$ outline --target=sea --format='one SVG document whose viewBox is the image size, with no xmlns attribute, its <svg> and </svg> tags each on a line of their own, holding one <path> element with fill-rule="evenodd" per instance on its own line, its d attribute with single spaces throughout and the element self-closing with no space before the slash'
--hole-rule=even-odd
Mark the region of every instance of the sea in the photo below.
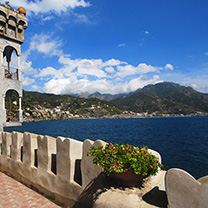
<svg viewBox="0 0 208 208">
<path fill-rule="evenodd" d="M 164 167 L 167 170 L 171 168 L 180 168 L 186 171 L 197 179 L 204 176 L 208 175 L 208 117 L 170 117 L 166 118 L 132 118 L 124 119 L 126 118 L 112 119 L 88 119 L 70 120 L 48 121 L 28 122 L 24 122 L 21 127 L 7 127 L 3 130 L 9 132 L 15 131 L 22 132 L 28 132 L 55 137 L 61 136 L 75 139 L 81 141 L 88 139 L 95 141 L 95 140 L 100 139 L 109 142 L 115 142 L 121 144 L 131 144 L 135 146 L 141 146 L 146 145 L 150 148 L 157 151 L 161 154 Z"/>
</svg>

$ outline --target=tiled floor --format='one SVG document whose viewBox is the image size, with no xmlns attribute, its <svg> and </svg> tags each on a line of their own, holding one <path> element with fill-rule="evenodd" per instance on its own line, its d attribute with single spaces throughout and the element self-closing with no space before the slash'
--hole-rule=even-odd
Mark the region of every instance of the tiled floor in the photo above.
<svg viewBox="0 0 208 208">
<path fill-rule="evenodd" d="M 0 173 L 0 208 L 60 208 L 60 207 L 43 196 L 25 186 L 12 178 L 1 172 Z"/>
</svg>

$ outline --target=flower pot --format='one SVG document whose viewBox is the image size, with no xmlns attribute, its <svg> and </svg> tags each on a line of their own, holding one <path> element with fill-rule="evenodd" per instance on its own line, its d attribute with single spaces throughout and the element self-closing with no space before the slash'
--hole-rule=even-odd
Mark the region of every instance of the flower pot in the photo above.
<svg viewBox="0 0 208 208">
<path fill-rule="evenodd" d="M 115 182 L 116 183 L 121 186 L 136 187 L 140 187 L 142 185 L 143 179 L 146 177 L 139 174 L 135 174 L 133 170 L 127 170 L 127 171 L 119 173 L 115 172 L 110 172 L 109 174 L 111 178 L 111 180 Z"/>
</svg>

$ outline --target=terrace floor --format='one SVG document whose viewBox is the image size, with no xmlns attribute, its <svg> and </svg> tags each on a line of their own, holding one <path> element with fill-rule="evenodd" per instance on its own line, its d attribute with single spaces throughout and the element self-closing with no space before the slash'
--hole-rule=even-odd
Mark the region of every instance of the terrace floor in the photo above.
<svg viewBox="0 0 208 208">
<path fill-rule="evenodd" d="M 1 172 L 0 173 L 0 208 L 51 208 L 61 208 L 58 205 L 41 195 L 12 178 Z"/>
</svg>

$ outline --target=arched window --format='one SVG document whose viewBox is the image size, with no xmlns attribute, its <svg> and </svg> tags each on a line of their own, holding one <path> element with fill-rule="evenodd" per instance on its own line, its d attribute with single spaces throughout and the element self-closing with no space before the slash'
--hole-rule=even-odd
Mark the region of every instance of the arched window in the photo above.
<svg viewBox="0 0 208 208">
<path fill-rule="evenodd" d="M 16 48 L 14 48 L 10 46 L 6 46 L 3 53 L 4 60 L 5 72 L 5 78 L 14 79 L 18 80 L 19 79 L 18 74 L 18 62 L 17 53 L 15 49 Z"/>
<path fill-rule="evenodd" d="M 19 95 L 17 91 L 13 90 L 9 90 L 6 92 L 5 101 L 6 117 L 6 121 L 9 122 L 18 122 L 19 120 Z"/>
</svg>

